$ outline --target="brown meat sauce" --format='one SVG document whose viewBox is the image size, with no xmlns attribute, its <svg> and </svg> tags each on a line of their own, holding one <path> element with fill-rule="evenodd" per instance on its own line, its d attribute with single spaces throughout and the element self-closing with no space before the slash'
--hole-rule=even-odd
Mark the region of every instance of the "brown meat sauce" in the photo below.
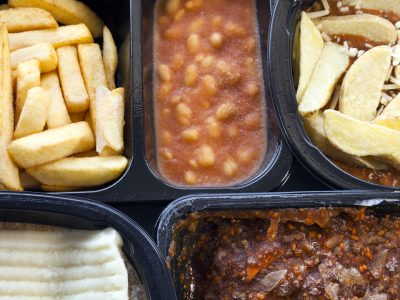
<svg viewBox="0 0 400 300">
<path fill-rule="evenodd" d="M 174 237 L 170 252 L 170 256 L 173 274 L 177 274 L 174 279 L 181 285 L 181 298 L 194 300 L 201 299 L 241 299 L 245 300 L 266 299 L 365 299 L 386 300 L 400 298 L 400 218 L 392 216 L 378 217 L 365 209 L 339 208 L 322 208 L 320 209 L 294 209 L 263 211 L 211 212 L 193 213 L 174 227 Z"/>
</svg>

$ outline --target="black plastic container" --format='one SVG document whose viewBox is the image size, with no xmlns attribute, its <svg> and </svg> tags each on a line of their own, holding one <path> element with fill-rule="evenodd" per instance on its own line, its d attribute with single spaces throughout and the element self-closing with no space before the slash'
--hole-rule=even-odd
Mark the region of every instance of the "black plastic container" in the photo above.
<svg viewBox="0 0 400 300">
<path fill-rule="evenodd" d="M 278 0 L 275 7 L 271 23 L 269 41 L 269 57 L 270 63 L 269 67 L 271 91 L 278 116 L 281 128 L 290 147 L 297 158 L 313 175 L 331 188 L 354 189 L 392 189 L 394 188 L 371 183 L 358 178 L 344 171 L 338 167 L 317 148 L 310 140 L 305 130 L 300 116 L 298 112 L 298 107 L 295 94 L 295 88 L 292 64 L 292 53 L 295 27 L 301 8 L 301 1 L 285 0 Z"/>
<path fill-rule="evenodd" d="M 10 193 L 2 192 L 0 195 L 0 222 L 15 222 L 30 223 L 59 226 L 75 229 L 91 230 L 100 229 L 107 227 L 112 227 L 120 233 L 124 240 L 124 252 L 130 262 L 135 268 L 143 285 L 145 288 L 149 299 L 156 300 L 163 299 L 168 300 L 172 300 L 176 299 L 174 288 L 163 257 L 155 244 L 145 231 L 136 223 L 127 216 L 111 207 L 100 203 L 81 199 L 77 199 L 53 196 L 38 195 L 25 193 Z"/>
<path fill-rule="evenodd" d="M 208 195 L 190 196 L 179 199 L 170 204 L 163 212 L 158 220 L 157 231 L 157 243 L 162 253 L 167 257 L 170 245 L 173 238 L 173 229 L 175 224 L 192 212 L 208 211 L 259 210 L 295 208 L 336 207 L 359 207 L 366 206 L 373 207 L 375 213 L 379 215 L 394 214 L 400 217 L 400 193 L 396 192 L 372 192 L 358 191 L 348 192 L 340 191 L 338 192 L 326 192 L 304 193 L 256 194 Z M 179 271 L 174 268 L 174 259 L 170 260 L 171 270 L 173 277 L 179 278 Z M 178 297 L 182 290 L 179 282 L 175 282 L 175 287 Z M 179 241 L 176 241 L 175 249 L 179 248 Z"/>
</svg>

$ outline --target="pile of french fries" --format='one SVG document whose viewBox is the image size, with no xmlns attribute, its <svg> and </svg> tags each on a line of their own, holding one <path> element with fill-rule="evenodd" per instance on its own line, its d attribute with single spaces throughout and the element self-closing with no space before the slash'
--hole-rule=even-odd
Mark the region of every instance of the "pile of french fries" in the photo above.
<svg viewBox="0 0 400 300">
<path fill-rule="evenodd" d="M 9 0 L 8 5 L 0 6 L 0 188 L 6 190 L 42 189 L 48 191 L 64 191 L 79 190 L 102 185 L 118 178 L 126 168 L 129 161 L 122 155 L 124 148 L 123 132 L 124 122 L 124 89 L 115 87 L 115 75 L 118 62 L 117 49 L 111 33 L 98 16 L 84 4 L 75 0 Z M 102 49 L 93 39 L 103 36 Z"/>
</svg>

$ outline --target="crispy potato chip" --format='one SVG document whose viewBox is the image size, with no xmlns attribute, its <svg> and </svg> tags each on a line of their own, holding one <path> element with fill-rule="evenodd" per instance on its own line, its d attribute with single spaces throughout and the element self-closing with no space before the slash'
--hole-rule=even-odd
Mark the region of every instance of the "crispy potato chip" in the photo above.
<svg viewBox="0 0 400 300">
<path fill-rule="evenodd" d="M 386 127 L 359 120 L 334 110 L 326 110 L 324 113 L 324 131 L 329 141 L 339 149 L 351 155 L 360 156 L 372 156 L 388 163 L 400 171 L 400 132 Z"/>
<path fill-rule="evenodd" d="M 95 144 L 93 135 L 89 126 L 86 122 L 79 122 L 56 128 L 47 130 L 43 132 L 24 137 L 13 141 L 9 147 L 9 152 L 16 163 L 23 168 L 27 168 L 43 164 L 72 155 L 76 153 L 88 151 L 94 148 Z"/>
<path fill-rule="evenodd" d="M 362 37 L 370 41 L 383 44 L 389 44 L 393 45 L 397 40 L 397 34 L 395 26 L 391 22 L 384 18 L 377 16 L 363 13 L 365 14 L 338 16 L 333 16 L 321 18 L 320 20 L 316 21 L 317 28 L 322 31 L 330 35 L 354 35 Z"/>
<path fill-rule="evenodd" d="M 47 122 L 47 126 L 49 129 L 59 127 L 70 124 L 71 122 L 63 97 L 58 76 L 57 72 L 54 71 L 49 73 L 42 75 L 41 80 L 41 87 L 49 93 L 51 98 L 51 102 L 49 108 Z"/>
<path fill-rule="evenodd" d="M 80 186 L 84 187 L 97 186 L 101 185 L 116 179 L 121 176 L 128 164 L 128 160 L 122 156 L 111 156 L 109 157 L 94 157 L 80 158 L 72 157 L 66 158 L 43 165 L 27 169 L 27 172 L 43 184 L 51 186 Z"/>
<path fill-rule="evenodd" d="M 96 107 L 95 103 L 96 95 L 96 91 L 97 87 L 102 86 L 107 86 L 107 81 L 103 62 L 102 55 L 100 48 L 98 44 L 83 44 L 78 46 L 78 54 L 82 72 L 84 79 L 87 91 L 89 95 L 90 101 L 90 108 L 92 120 L 92 124 L 95 129 L 96 127 Z"/>
<path fill-rule="evenodd" d="M 57 53 L 59 61 L 58 69 L 65 102 L 70 113 L 77 113 L 86 111 L 89 107 L 89 98 L 82 75 L 79 63 L 77 50 L 75 46 L 65 46 L 57 49 Z"/>
<path fill-rule="evenodd" d="M 347 0 L 342 0 L 342 4 L 345 6 L 356 6 L 362 9 L 367 9 L 394 13 L 398 15 L 400 15 L 400 0 Z"/>
<path fill-rule="evenodd" d="M 54 48 L 51 44 L 47 43 L 41 43 L 28 47 L 19 49 L 11 53 L 11 65 L 13 69 L 16 69 L 20 63 L 33 59 L 38 59 L 40 63 L 40 69 L 42 73 L 46 73 L 57 69 L 58 60 L 56 52 Z"/>
<path fill-rule="evenodd" d="M 316 27 L 313 22 L 308 16 L 306 12 L 302 12 L 302 15 L 300 27 L 300 41 L 299 50 L 300 60 L 299 62 L 300 66 L 299 79 L 299 83 L 296 96 L 298 103 L 300 103 L 307 86 L 311 78 L 314 69 L 321 55 L 322 51 L 324 47 L 324 42 L 320 32 Z"/>
<path fill-rule="evenodd" d="M 2 189 L 7 189 L 17 191 L 23 190 L 20 180 L 18 168 L 10 157 L 8 150 L 9 145 L 13 139 L 14 125 L 13 94 L 12 96 L 11 68 L 10 59 L 10 51 L 8 41 L 8 35 L 6 27 L 0 23 L 0 91 L 1 89 L 0 98 L 0 113 L 1 115 L 0 122 L 0 184 Z"/>
<path fill-rule="evenodd" d="M 329 101 L 338 81 L 349 66 L 350 61 L 348 56 L 343 52 L 342 47 L 334 43 L 326 43 L 319 60 L 316 65 L 312 75 L 299 106 L 299 111 L 303 116 L 317 111 L 325 106 Z"/>
<path fill-rule="evenodd" d="M 4 23 L 10 33 L 42 29 L 58 28 L 58 24 L 52 15 L 48 12 L 44 10 L 38 8 L 30 7 L 23 7 L 19 8 L 13 8 L 4 10 L 0 10 L 0 23 Z"/>
<path fill-rule="evenodd" d="M 64 46 L 81 44 L 93 42 L 93 38 L 85 24 L 79 24 L 75 25 L 64 26 L 54 29 L 48 29 L 40 30 L 28 31 L 17 33 L 13 33 L 9 35 L 10 43 L 10 47 L 12 51 L 22 48 L 28 47 L 40 43 L 50 43 L 54 48 L 58 48 Z"/>
<path fill-rule="evenodd" d="M 35 87 L 28 91 L 27 97 L 25 102 L 14 133 L 14 139 L 18 139 L 35 133 L 42 132 L 45 126 L 47 121 L 49 108 L 51 101 L 49 93 L 40 87 Z"/>
<path fill-rule="evenodd" d="M 388 169 L 388 165 L 375 159 L 368 157 L 363 157 L 353 156 L 346 153 L 340 150 L 336 147 L 330 143 L 326 137 L 323 126 L 324 126 L 324 120 L 323 116 L 321 112 L 317 112 L 304 117 L 303 118 L 304 126 L 310 138 L 314 145 L 330 158 L 337 161 L 348 164 L 371 169 L 378 170 Z"/>
<path fill-rule="evenodd" d="M 17 94 L 15 116 L 15 120 L 17 123 L 25 102 L 28 91 L 32 88 L 40 86 L 40 64 L 37 59 L 33 59 L 22 63 L 18 66 L 17 75 Z"/>
<path fill-rule="evenodd" d="M 72 0 L 9 0 L 9 5 L 13 7 L 37 7 L 45 10 L 51 13 L 55 18 L 59 22 L 66 25 L 83 23 L 87 25 L 91 32 L 94 37 L 101 37 L 104 24 L 102 20 L 86 5 L 80 1 Z"/>
<path fill-rule="evenodd" d="M 113 150 L 117 153 L 122 153 L 124 146 L 123 134 L 124 120 L 124 90 L 122 87 L 111 92 L 104 86 L 97 87 L 96 106 L 97 119 L 96 128 L 96 149 L 98 153 L 101 153 L 105 147 L 107 147 Z"/>
<path fill-rule="evenodd" d="M 108 89 L 112 90 L 116 88 L 115 83 L 115 75 L 118 63 L 118 55 L 117 48 L 114 41 L 113 37 L 109 29 L 105 25 L 103 32 L 103 58 L 106 76 L 108 84 Z"/>
<path fill-rule="evenodd" d="M 391 65 L 391 58 L 392 52 L 390 46 L 380 46 L 371 49 L 364 54 L 359 58 L 355 62 L 350 68 L 344 78 L 342 85 L 339 103 L 339 110 L 343 113 L 363 121 L 370 121 L 376 117 L 376 113 L 380 102 L 382 90 Z"/>
</svg>

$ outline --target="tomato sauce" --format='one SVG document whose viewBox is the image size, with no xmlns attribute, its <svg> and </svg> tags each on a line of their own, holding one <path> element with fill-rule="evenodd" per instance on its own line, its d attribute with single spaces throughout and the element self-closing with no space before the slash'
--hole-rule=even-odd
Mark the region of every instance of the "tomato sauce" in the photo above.
<svg viewBox="0 0 400 300">
<path fill-rule="evenodd" d="M 171 183 L 181 186 L 233 186 L 253 176 L 261 166 L 266 150 L 266 124 L 263 83 L 261 75 L 260 45 L 258 40 L 255 0 L 219 0 L 209 1 L 197 0 L 189 1 L 170 0 L 158 2 L 156 10 L 154 53 L 155 60 L 154 71 L 154 100 L 158 167 L 162 176 Z"/>
</svg>

